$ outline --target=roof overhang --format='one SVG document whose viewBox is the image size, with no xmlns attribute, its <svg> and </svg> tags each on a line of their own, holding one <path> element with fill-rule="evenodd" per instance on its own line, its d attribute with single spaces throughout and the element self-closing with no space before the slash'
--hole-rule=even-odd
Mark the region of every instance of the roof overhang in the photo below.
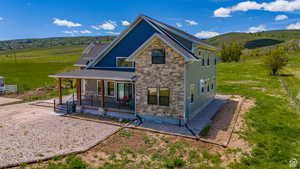
<svg viewBox="0 0 300 169">
<path fill-rule="evenodd" d="M 107 80 L 126 81 L 134 81 L 135 79 L 135 74 L 134 72 L 118 71 L 105 70 L 91 69 L 84 69 L 82 70 L 77 70 L 69 72 L 62 73 L 54 75 L 50 75 L 48 76 L 54 78 L 73 79 L 80 79 Z"/>
</svg>

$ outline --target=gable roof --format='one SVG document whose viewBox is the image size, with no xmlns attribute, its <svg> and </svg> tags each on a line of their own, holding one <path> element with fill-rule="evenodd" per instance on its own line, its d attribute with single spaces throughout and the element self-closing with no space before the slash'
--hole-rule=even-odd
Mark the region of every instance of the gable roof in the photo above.
<svg viewBox="0 0 300 169">
<path fill-rule="evenodd" d="M 74 64 L 74 66 L 78 66 L 83 67 L 87 66 L 88 63 L 93 61 L 104 48 L 110 44 L 104 43 L 99 43 L 93 42 L 91 43 L 87 46 L 83 52 L 83 53 L 79 60 Z"/>
<path fill-rule="evenodd" d="M 144 47 L 153 39 L 156 37 L 161 39 L 161 40 L 167 44 L 177 52 L 183 56 L 186 58 L 184 59 L 191 60 L 196 59 L 195 56 L 183 48 L 167 36 L 162 34 L 156 33 L 155 33 L 137 49 L 128 57 L 129 60 L 133 59 L 133 58 L 138 52 L 139 51 Z"/>
<path fill-rule="evenodd" d="M 161 34 L 160 38 L 164 39 L 170 43 L 172 42 L 173 46 L 177 46 L 176 48 L 180 49 L 182 52 L 184 49 L 187 56 L 184 57 L 188 57 L 192 56 L 196 59 L 198 59 L 198 57 L 193 54 L 191 50 L 186 47 L 174 36 L 170 35 L 167 31 L 167 30 L 188 41 L 204 46 L 208 49 L 213 50 L 217 49 L 216 48 L 204 42 L 198 38 L 192 35 L 178 29 L 169 25 L 163 23 L 144 15 L 139 15 L 131 25 L 116 38 L 104 49 L 99 53 L 94 61 L 88 64 L 87 67 L 89 68 L 94 66 L 109 52 L 133 29 L 134 29 L 137 24 L 144 20 L 148 23 L 154 28 Z"/>
</svg>

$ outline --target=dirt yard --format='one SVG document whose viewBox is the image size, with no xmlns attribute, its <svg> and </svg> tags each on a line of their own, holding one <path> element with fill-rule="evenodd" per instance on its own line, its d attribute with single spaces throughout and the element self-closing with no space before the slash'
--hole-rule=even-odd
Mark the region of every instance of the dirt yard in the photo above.
<svg viewBox="0 0 300 169">
<path fill-rule="evenodd" d="M 230 96 L 232 100 L 219 111 L 208 134 L 207 139 L 213 139 L 222 142 L 227 139 L 229 129 L 231 129 L 234 119 L 236 119 L 234 130 L 231 140 L 226 148 L 209 143 L 181 137 L 155 133 L 137 129 L 124 129 L 113 135 L 88 151 L 75 155 L 78 157 L 85 163 L 92 167 L 109 166 L 112 168 L 116 166 L 120 168 L 146 168 L 150 166 L 154 168 L 168 168 L 165 166 L 180 165 L 188 166 L 191 168 L 197 166 L 207 166 L 219 168 L 224 167 L 235 160 L 239 160 L 243 153 L 249 152 L 251 148 L 247 142 L 241 138 L 239 134 L 245 127 L 243 115 L 251 109 L 254 105 L 254 100 L 245 100 L 242 106 L 238 117 L 234 112 L 237 107 L 237 101 L 242 98 L 235 96 Z M 58 163 L 65 162 L 67 158 L 62 158 L 34 164 L 28 166 L 25 168 L 39 167 L 43 168 L 47 167 L 49 163 Z"/>
<path fill-rule="evenodd" d="M 75 119 L 59 116 L 54 113 L 52 108 L 48 108 L 36 106 L 26 103 L 21 104 L 17 104 L 5 106 L 0 106 L 0 168 L 9 165 L 43 159 L 46 158 L 62 154 L 85 150 L 89 148 L 116 131 L 120 128 L 116 126 Z"/>
</svg>

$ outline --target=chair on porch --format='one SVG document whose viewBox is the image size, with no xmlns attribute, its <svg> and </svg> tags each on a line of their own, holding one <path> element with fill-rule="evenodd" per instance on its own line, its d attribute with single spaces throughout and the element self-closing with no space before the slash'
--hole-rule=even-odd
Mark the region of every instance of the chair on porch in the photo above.
<svg viewBox="0 0 300 169">
<path fill-rule="evenodd" d="M 120 106 L 128 106 L 129 98 L 128 96 L 124 96 L 122 99 L 118 100 L 119 107 Z"/>
</svg>

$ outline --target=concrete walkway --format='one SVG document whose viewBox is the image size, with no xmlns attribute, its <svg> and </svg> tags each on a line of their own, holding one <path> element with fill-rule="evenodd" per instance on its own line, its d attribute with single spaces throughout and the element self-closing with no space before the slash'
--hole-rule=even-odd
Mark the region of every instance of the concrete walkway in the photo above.
<svg viewBox="0 0 300 169">
<path fill-rule="evenodd" d="M 200 112 L 192 119 L 188 122 L 187 126 L 183 126 L 168 124 L 158 123 L 146 121 L 141 124 L 140 123 L 140 127 L 148 128 L 151 129 L 170 133 L 183 135 L 190 136 L 198 135 L 204 128 L 210 124 L 213 118 L 218 111 L 223 105 L 225 102 L 226 104 L 226 98 L 223 98 L 217 97 Z"/>
<path fill-rule="evenodd" d="M 0 106 L 3 105 L 17 102 L 22 101 L 21 99 L 9 98 L 4 97 L 0 97 Z"/>
</svg>

